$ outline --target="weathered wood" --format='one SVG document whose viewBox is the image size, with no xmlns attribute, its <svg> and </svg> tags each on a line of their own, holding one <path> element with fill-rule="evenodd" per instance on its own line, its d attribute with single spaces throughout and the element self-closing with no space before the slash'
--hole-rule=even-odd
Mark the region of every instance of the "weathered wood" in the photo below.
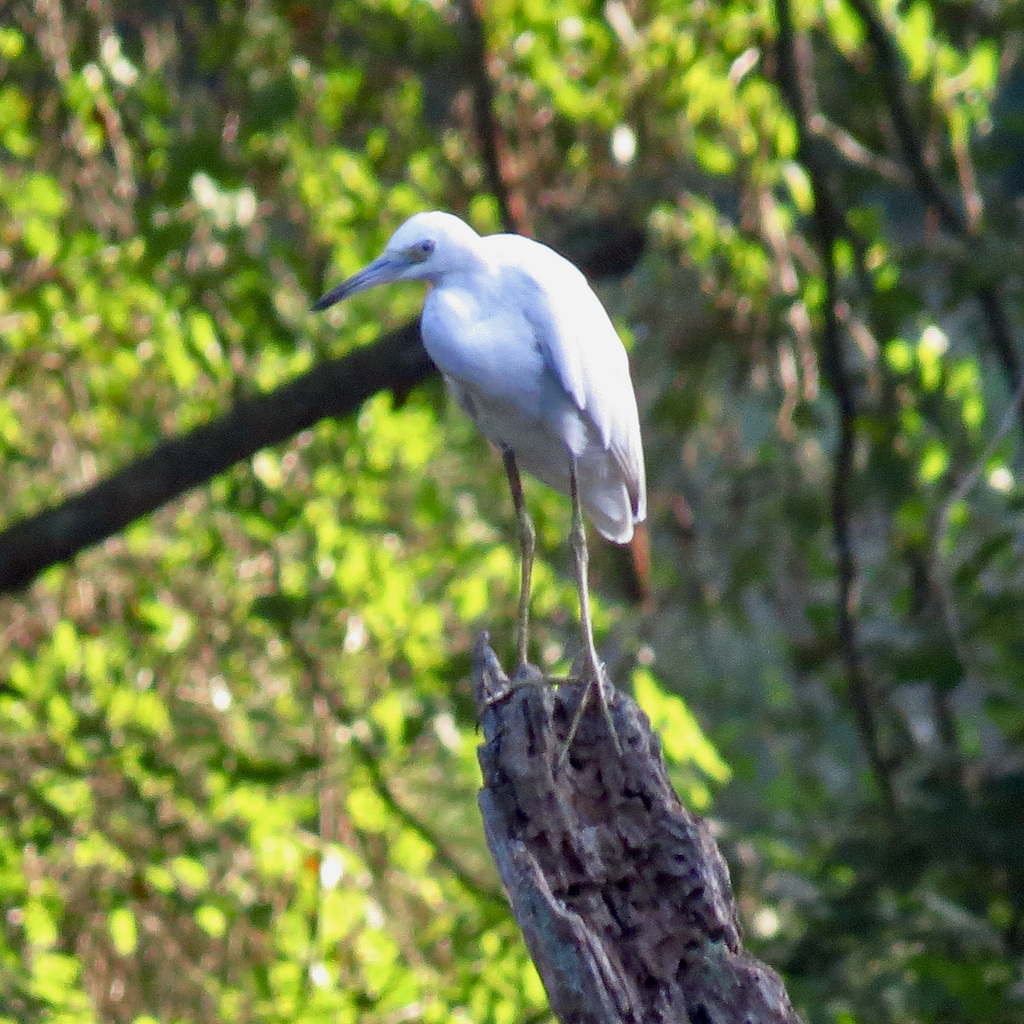
<svg viewBox="0 0 1024 1024">
<path fill-rule="evenodd" d="M 485 739 L 478 752 L 485 784 L 478 795 L 488 842 L 554 1013 L 562 1024 L 793 1024 L 800 1021 L 777 974 L 743 950 L 727 868 L 704 820 L 683 808 L 668 780 L 658 742 L 638 705 L 620 692 L 611 700 L 611 713 L 624 754 L 618 755 L 596 700 L 592 698 L 564 765 L 560 761 L 565 739 L 584 689 L 579 685 L 522 685 L 512 690 L 484 634 L 478 641 L 474 658 L 475 692 Z"/>
</svg>

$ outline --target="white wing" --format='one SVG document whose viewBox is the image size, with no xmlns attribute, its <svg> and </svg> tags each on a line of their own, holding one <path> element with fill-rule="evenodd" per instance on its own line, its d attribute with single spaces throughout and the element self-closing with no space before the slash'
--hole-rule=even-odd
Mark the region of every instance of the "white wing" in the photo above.
<svg viewBox="0 0 1024 1024">
<path fill-rule="evenodd" d="M 641 521 L 646 513 L 644 466 L 638 414 L 626 352 L 602 304 L 576 266 L 542 244 L 514 235 L 497 235 L 482 240 L 500 244 L 506 257 L 515 253 L 519 258 L 505 263 L 512 287 L 522 296 L 524 312 L 546 362 L 575 406 L 595 428 L 603 449 L 612 455 L 628 492 L 634 520 Z"/>
</svg>

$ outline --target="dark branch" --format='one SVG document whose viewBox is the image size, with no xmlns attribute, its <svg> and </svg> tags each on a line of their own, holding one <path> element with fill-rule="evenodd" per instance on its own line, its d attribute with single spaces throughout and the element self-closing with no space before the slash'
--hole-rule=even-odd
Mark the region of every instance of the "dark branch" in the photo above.
<svg viewBox="0 0 1024 1024">
<path fill-rule="evenodd" d="M 822 223 L 818 227 L 825 272 L 824 327 L 822 341 L 822 368 L 839 406 L 839 438 L 836 447 L 831 500 L 831 511 L 838 566 L 838 584 L 837 607 L 839 640 L 847 679 L 849 697 L 875 778 L 886 806 L 891 813 L 895 808 L 895 797 L 889 765 L 881 750 L 876 726 L 873 689 L 861 665 L 857 621 L 855 615 L 857 576 L 858 572 L 852 543 L 850 513 L 850 484 L 852 475 L 856 420 L 856 407 L 845 359 L 836 307 L 838 298 L 835 253 L 836 235 Z"/>
<path fill-rule="evenodd" d="M 505 145 L 494 110 L 494 89 L 489 70 L 485 26 L 481 9 L 481 0 L 461 0 L 460 10 L 473 89 L 473 105 L 475 129 L 479 141 L 486 179 L 490 190 L 498 205 L 500 220 L 505 231 L 529 235 L 532 233 L 521 197 L 515 196 L 510 188 Z"/>
<path fill-rule="evenodd" d="M 85 492 L 8 528 L 0 536 L 0 594 L 24 589 L 42 570 L 64 561 L 105 538 L 268 445 L 279 443 L 328 416 L 345 416 L 356 412 L 365 400 L 382 389 L 403 394 L 427 377 L 433 368 L 419 340 L 417 323 L 411 322 L 372 345 L 320 364 L 274 392 L 240 400 L 226 415 L 183 436 L 164 441 L 156 449 Z"/>
<path fill-rule="evenodd" d="M 774 0 L 779 28 L 777 58 L 779 85 L 796 122 L 799 157 L 811 179 L 814 196 L 814 231 L 824 270 L 825 288 L 821 350 L 822 370 L 835 397 L 839 414 L 839 436 L 835 453 L 831 500 L 831 509 L 838 578 L 837 609 L 838 638 L 846 676 L 848 697 L 881 795 L 891 811 L 895 806 L 889 766 L 880 749 L 874 714 L 872 688 L 861 665 L 856 617 L 854 613 L 857 571 L 851 534 L 850 491 L 856 424 L 856 404 L 844 354 L 839 320 L 836 312 L 838 285 L 835 252 L 836 241 L 845 233 L 845 223 L 831 189 L 825 165 L 818 154 L 809 127 L 810 118 L 797 62 L 795 36 L 789 0 Z"/>
<path fill-rule="evenodd" d="M 721 1024 L 800 1024 L 783 985 L 774 971 L 743 950 L 728 870 L 705 821 L 683 807 L 669 782 L 657 740 L 638 706 L 619 692 L 611 698 L 611 712 L 625 755 L 618 754 L 596 700 L 591 702 L 563 765 L 562 749 L 584 687 L 528 684 L 512 690 L 483 634 L 474 653 L 475 694 L 486 741 L 478 750 L 484 782 L 479 798 L 488 843 L 555 1015 L 563 1024 L 674 1024 L 685 1021 Z"/>
</svg>

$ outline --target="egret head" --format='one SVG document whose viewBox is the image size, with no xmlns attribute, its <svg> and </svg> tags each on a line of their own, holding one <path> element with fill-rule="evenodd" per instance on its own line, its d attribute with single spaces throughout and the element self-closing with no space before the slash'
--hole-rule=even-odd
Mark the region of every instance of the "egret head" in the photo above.
<svg viewBox="0 0 1024 1024">
<path fill-rule="evenodd" d="M 414 214 L 390 238 L 383 254 L 360 271 L 332 289 L 314 304 L 313 311 L 322 310 L 351 295 L 379 284 L 400 280 L 424 280 L 436 282 L 444 275 L 463 268 L 474 259 L 479 236 L 472 228 L 454 215 L 438 211 Z"/>
</svg>

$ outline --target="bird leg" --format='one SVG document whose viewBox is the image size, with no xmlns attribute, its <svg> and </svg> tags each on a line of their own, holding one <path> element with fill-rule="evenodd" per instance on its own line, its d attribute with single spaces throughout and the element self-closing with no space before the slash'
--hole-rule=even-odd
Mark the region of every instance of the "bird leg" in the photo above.
<svg viewBox="0 0 1024 1024">
<path fill-rule="evenodd" d="M 565 762 L 590 698 L 591 692 L 595 686 L 602 712 L 611 734 L 616 751 L 621 756 L 622 750 L 612 718 L 604 685 L 605 672 L 597 656 L 590 613 L 588 585 L 588 556 L 585 531 L 579 494 L 575 457 L 570 454 L 570 493 L 572 504 L 572 525 L 570 537 L 575 557 L 576 579 L 579 596 L 581 621 L 584 641 L 584 663 L 582 678 L 586 680 L 587 686 L 573 720 L 560 760 Z"/>
<path fill-rule="evenodd" d="M 520 476 L 514 452 L 508 447 L 502 449 L 504 463 L 510 486 L 518 524 L 521 558 L 521 583 L 517 622 L 517 663 L 513 679 L 531 674 L 528 659 L 528 630 L 531 581 L 536 542 L 536 533 L 525 504 Z"/>
</svg>

